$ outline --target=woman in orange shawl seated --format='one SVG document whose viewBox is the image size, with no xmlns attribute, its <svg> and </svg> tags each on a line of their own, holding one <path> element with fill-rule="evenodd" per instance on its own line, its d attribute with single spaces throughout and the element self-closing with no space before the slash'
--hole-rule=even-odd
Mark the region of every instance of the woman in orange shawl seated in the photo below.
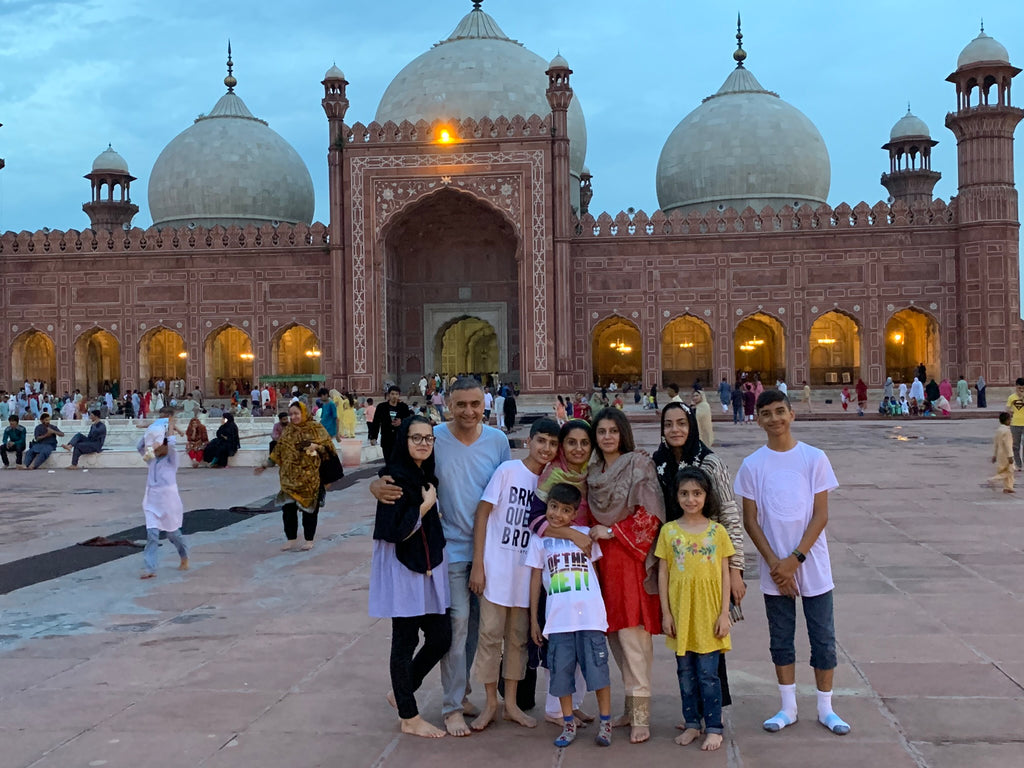
<svg viewBox="0 0 1024 768">
<path fill-rule="evenodd" d="M 311 418 L 305 404 L 297 402 L 289 406 L 289 424 L 285 427 L 272 452 L 264 465 L 255 468 L 255 474 L 260 474 L 267 468 L 275 465 L 280 468 L 280 492 L 277 500 L 283 501 L 282 514 L 286 543 L 281 549 L 288 552 L 297 543 L 298 525 L 298 512 L 301 508 L 304 539 L 301 550 L 312 550 L 317 524 L 317 516 L 324 499 L 324 491 L 320 478 L 321 461 L 335 451 L 332 439 L 323 426 Z"/>
<path fill-rule="evenodd" d="M 206 428 L 197 416 L 193 416 L 190 421 L 186 429 L 187 449 L 188 454 L 192 462 L 192 467 L 196 469 L 203 460 L 203 451 L 209 442 L 208 433 Z"/>
</svg>

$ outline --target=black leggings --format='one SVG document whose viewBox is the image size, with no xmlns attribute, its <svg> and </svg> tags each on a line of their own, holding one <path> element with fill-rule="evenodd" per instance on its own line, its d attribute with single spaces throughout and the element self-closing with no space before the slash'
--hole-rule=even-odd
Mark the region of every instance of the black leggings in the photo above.
<svg viewBox="0 0 1024 768">
<path fill-rule="evenodd" d="M 291 501 L 283 505 L 282 512 L 284 531 L 287 540 L 292 541 L 297 540 L 298 524 L 298 503 Z M 314 541 L 318 519 L 319 501 L 312 512 L 302 512 L 302 519 L 303 533 L 305 541 Z"/>
<path fill-rule="evenodd" d="M 392 686 L 399 715 L 404 720 L 419 715 L 414 695 L 427 675 L 448 651 L 452 637 L 450 616 L 446 614 L 428 614 L 421 616 L 392 618 L 392 643 L 390 659 L 390 670 Z M 424 642 L 418 653 L 414 652 L 418 646 L 420 630 L 424 636 Z"/>
</svg>

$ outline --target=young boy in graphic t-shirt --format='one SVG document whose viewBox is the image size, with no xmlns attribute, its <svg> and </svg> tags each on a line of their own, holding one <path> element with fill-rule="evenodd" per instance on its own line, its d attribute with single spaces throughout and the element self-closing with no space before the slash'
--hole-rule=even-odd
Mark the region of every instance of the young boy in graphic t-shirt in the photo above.
<svg viewBox="0 0 1024 768">
<path fill-rule="evenodd" d="M 571 539 L 538 536 L 531 539 L 524 563 L 532 569 L 530 605 L 531 636 L 539 647 L 547 637 L 547 664 L 550 674 L 549 694 L 558 698 L 563 718 L 563 731 L 554 743 L 559 747 L 567 747 L 576 737 L 576 719 L 573 709 L 573 695 L 576 691 L 575 674 L 578 664 L 588 689 L 596 692 L 600 715 L 600 726 L 594 741 L 601 746 L 611 745 L 611 700 L 606 633 L 608 625 L 605 606 L 593 564 L 601 555 L 599 544 L 594 542 L 589 559 Z M 558 483 L 549 490 L 545 515 L 549 530 L 571 526 L 586 536 L 590 529 L 572 524 L 582 497 L 578 489 L 567 483 Z M 542 586 L 546 590 L 545 621 L 542 632 L 538 614 Z"/>
<path fill-rule="evenodd" d="M 788 397 L 779 390 L 765 390 L 756 401 L 756 420 L 767 435 L 767 443 L 745 459 L 735 477 L 734 492 L 742 498 L 745 529 L 760 554 L 760 586 L 763 591 L 771 641 L 770 646 L 782 700 L 781 710 L 762 724 L 765 730 L 776 733 L 797 721 L 795 658 L 796 595 L 800 595 L 811 646 L 810 663 L 816 676 L 818 721 L 836 735 L 848 734 L 850 727 L 833 711 L 831 701 L 836 656 L 832 592 L 834 587 L 825 530 L 828 519 L 828 492 L 839 486 L 828 458 L 821 450 L 795 440 L 790 429 L 795 416 Z"/>
<path fill-rule="evenodd" d="M 495 720 L 498 704 L 498 676 L 503 660 L 504 680 L 504 718 L 529 728 L 536 727 L 536 720 L 523 712 L 516 704 L 517 683 L 525 676 L 527 660 L 526 646 L 529 632 L 529 599 L 530 569 L 522 563 L 531 537 L 528 526 L 529 512 L 541 471 L 557 454 L 559 425 L 553 418 L 537 420 L 531 427 L 527 459 L 506 461 L 498 467 L 486 488 L 476 510 L 474 525 L 474 552 L 469 587 L 480 599 L 478 643 L 472 672 L 485 687 L 486 702 L 481 713 L 469 726 L 475 730 L 482 730 Z"/>
</svg>

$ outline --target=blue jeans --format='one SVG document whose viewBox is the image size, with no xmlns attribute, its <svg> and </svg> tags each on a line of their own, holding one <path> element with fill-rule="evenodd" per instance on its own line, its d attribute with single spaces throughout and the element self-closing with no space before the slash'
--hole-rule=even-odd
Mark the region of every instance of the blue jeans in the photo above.
<svg viewBox="0 0 1024 768">
<path fill-rule="evenodd" d="M 451 605 L 449 612 L 451 619 L 451 645 L 441 661 L 441 676 L 443 691 L 442 716 L 461 710 L 463 700 L 470 691 L 469 677 L 477 646 L 479 629 L 479 605 L 476 595 L 470 592 L 468 585 L 472 562 L 458 562 L 448 564 L 449 585 Z"/>
<path fill-rule="evenodd" d="M 733 423 L 736 424 L 742 422 L 743 420 L 744 413 L 742 404 L 738 405 L 733 405 Z"/>
<path fill-rule="evenodd" d="M 701 713 L 702 711 L 706 733 L 723 734 L 722 713 L 722 693 L 718 670 L 720 651 L 701 654 L 689 651 L 683 656 L 677 656 L 677 672 L 682 702 L 682 712 L 686 727 L 701 730 Z"/>
<path fill-rule="evenodd" d="M 160 530 L 156 528 L 147 528 L 147 542 L 144 551 L 145 570 L 150 573 L 155 572 L 157 567 Z M 180 557 L 186 560 L 188 556 L 188 550 L 180 529 L 166 532 L 167 538 L 176 548 Z"/>
<path fill-rule="evenodd" d="M 801 600 L 810 643 L 810 666 L 815 669 L 830 670 L 837 666 L 833 612 L 833 594 L 831 590 L 823 594 L 811 597 L 802 596 Z M 786 666 L 795 664 L 796 599 L 792 597 L 764 594 L 770 637 L 770 650 L 773 663 L 777 666 Z"/>
</svg>

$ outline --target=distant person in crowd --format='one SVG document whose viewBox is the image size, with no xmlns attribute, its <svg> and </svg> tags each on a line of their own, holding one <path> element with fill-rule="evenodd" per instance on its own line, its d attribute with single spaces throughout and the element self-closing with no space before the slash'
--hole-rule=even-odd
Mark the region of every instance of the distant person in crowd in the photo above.
<svg viewBox="0 0 1024 768">
<path fill-rule="evenodd" d="M 1012 435 L 1010 426 L 1011 420 L 1011 414 L 1004 412 L 998 414 L 999 425 L 994 436 L 992 461 L 996 466 L 996 474 L 988 479 L 988 483 L 1002 481 L 1004 493 L 1015 493 L 1014 484 L 1013 449 Z"/>
<path fill-rule="evenodd" d="M 175 448 L 178 431 L 175 427 L 175 410 L 168 405 L 158 411 L 158 417 L 147 429 L 138 447 L 142 455 L 153 454 L 149 464 L 145 495 L 142 502 L 147 533 L 147 541 L 144 551 L 144 569 L 139 578 L 146 579 L 155 578 L 159 555 L 159 540 L 161 531 L 165 532 L 168 540 L 175 546 L 180 558 L 179 571 L 189 570 L 189 552 L 181 530 L 184 511 L 176 480 L 178 465 L 178 455 Z"/>
<path fill-rule="evenodd" d="M 909 398 L 912 400 L 916 400 L 918 404 L 922 403 L 925 398 L 924 382 L 921 380 L 915 377 L 911 385 L 909 392 Z"/>
<path fill-rule="evenodd" d="M 404 419 L 408 418 L 412 413 L 408 405 L 404 402 L 400 401 L 401 391 L 397 385 L 391 385 L 387 391 L 387 400 L 375 408 L 374 417 L 368 428 L 368 436 L 371 445 L 376 445 L 379 437 L 385 461 L 389 460 L 392 449 L 393 450 L 398 429 Z"/>
<path fill-rule="evenodd" d="M 374 403 L 374 399 L 372 397 L 368 397 L 365 402 L 364 411 L 364 417 L 365 423 L 369 426 L 374 419 L 376 407 Z"/>
<path fill-rule="evenodd" d="M 191 393 L 187 393 L 184 398 L 181 404 L 182 413 L 184 418 L 190 420 L 193 418 L 198 408 L 198 404 Z"/>
<path fill-rule="evenodd" d="M 356 415 L 355 398 L 350 392 L 340 396 L 339 401 L 340 405 L 339 412 L 339 437 L 349 438 L 350 439 L 355 437 L 356 422 Z"/>
<path fill-rule="evenodd" d="M 939 385 L 939 394 L 947 399 L 947 400 L 952 401 L 954 395 L 952 385 L 948 379 L 944 377 Z"/>
<path fill-rule="evenodd" d="M 71 437 L 70 441 L 62 447 L 66 450 L 72 451 L 72 458 L 68 469 L 78 469 L 78 463 L 81 455 L 95 453 L 102 451 L 107 433 L 106 425 L 101 418 L 101 412 L 98 408 L 90 411 L 91 424 L 88 435 L 77 433 Z"/>
<path fill-rule="evenodd" d="M 714 438 L 712 414 L 710 406 L 703 391 L 698 390 L 693 393 L 691 401 L 699 429 L 700 440 L 706 445 L 710 447 L 714 444 Z"/>
<path fill-rule="evenodd" d="M 57 447 L 57 436 L 65 436 L 62 431 L 50 423 L 50 414 L 42 413 L 39 417 L 39 422 L 35 428 L 33 440 L 24 455 L 23 469 L 33 470 L 41 467 Z"/>
<path fill-rule="evenodd" d="M 810 414 L 812 411 L 812 394 L 810 385 L 804 380 L 802 387 L 801 403 L 806 404 L 807 413 Z"/>
<path fill-rule="evenodd" d="M 857 399 L 858 415 L 863 416 L 867 406 L 868 394 L 867 396 L 868 389 L 866 384 L 862 378 L 858 378 L 855 388 Z"/>
<path fill-rule="evenodd" d="M 754 386 L 751 382 L 746 382 L 744 386 L 743 401 L 744 414 L 746 421 L 753 422 L 755 409 L 756 397 Z"/>
<path fill-rule="evenodd" d="M 673 382 L 666 386 L 666 391 L 669 397 L 669 402 L 683 402 L 683 401 L 679 394 L 679 386 Z"/>
<path fill-rule="evenodd" d="M 893 381 L 891 376 L 888 376 L 883 386 L 883 398 L 887 398 L 891 400 L 894 396 L 894 386 Z"/>
<path fill-rule="evenodd" d="M 187 442 L 186 449 L 193 468 L 197 468 L 203 459 L 203 452 L 209 441 L 207 429 L 196 414 L 194 412 L 188 423 L 186 431 L 186 438 Z"/>
<path fill-rule="evenodd" d="M 336 390 L 331 391 L 323 387 L 318 390 L 318 396 L 321 403 L 320 410 L 318 414 L 319 422 L 333 439 L 338 438 L 339 414 L 338 407 L 334 399 L 332 392 L 336 392 Z M 340 392 L 338 397 L 340 401 Z"/>
<path fill-rule="evenodd" d="M 289 422 L 289 414 L 286 410 L 278 414 L 278 420 L 272 428 L 271 439 L 269 446 L 269 453 L 272 453 L 277 442 L 279 440 L 283 430 Z"/>
<path fill-rule="evenodd" d="M 730 409 L 732 388 L 728 382 L 727 377 L 723 376 L 721 381 L 718 386 L 718 391 L 723 413 L 728 413 Z"/>
<path fill-rule="evenodd" d="M 517 410 L 517 404 L 514 392 L 510 386 L 506 394 L 503 406 L 505 430 L 509 433 L 513 432 L 516 428 Z"/>
<path fill-rule="evenodd" d="M 977 399 L 977 408 L 987 408 L 986 387 L 986 382 L 983 375 L 979 375 L 976 383 Z"/>
<path fill-rule="evenodd" d="M 738 385 L 731 390 L 730 397 L 733 415 L 733 425 L 744 422 L 744 390 Z"/>
<path fill-rule="evenodd" d="M 0 458 L 5 469 L 10 467 L 8 453 L 15 453 L 15 466 L 21 467 L 24 453 L 26 449 L 27 431 L 25 427 L 20 424 L 19 416 L 15 413 L 11 413 L 8 417 L 8 425 L 4 430 L 0 447 Z"/>
<path fill-rule="evenodd" d="M 788 386 L 782 378 L 777 378 L 776 383 L 776 389 L 784 394 L 788 394 Z"/>
<path fill-rule="evenodd" d="M 215 438 L 208 443 L 203 453 L 203 459 L 208 467 L 226 467 L 230 457 L 235 455 L 240 447 L 240 440 L 238 428 L 231 413 L 226 412 L 221 415 L 222 422 L 216 433 Z"/>
<path fill-rule="evenodd" d="M 970 404 L 971 399 L 970 388 L 968 383 L 962 374 L 958 379 L 956 386 L 956 398 L 962 410 Z"/>
</svg>

